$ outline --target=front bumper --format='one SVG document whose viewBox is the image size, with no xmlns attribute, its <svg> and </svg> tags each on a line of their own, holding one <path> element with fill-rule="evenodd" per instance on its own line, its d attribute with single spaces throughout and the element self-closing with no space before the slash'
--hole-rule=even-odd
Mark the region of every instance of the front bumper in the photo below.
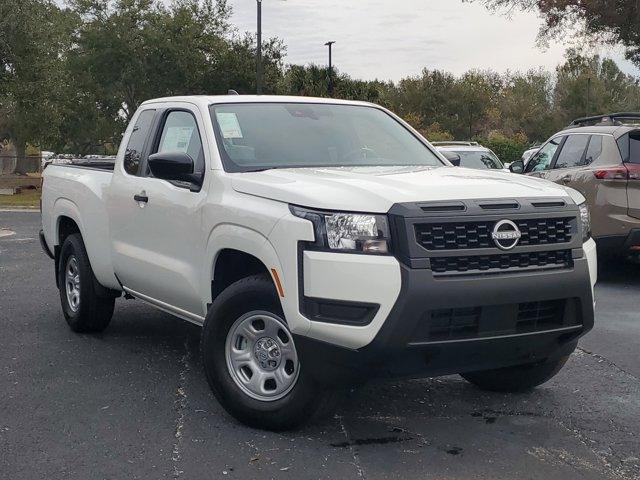
<svg viewBox="0 0 640 480">
<path fill-rule="evenodd" d="M 296 336 L 296 343 L 305 367 L 310 369 L 319 381 L 333 383 L 351 383 L 376 377 L 427 377 L 498 368 L 534 362 L 568 354 L 575 348 L 578 339 L 593 327 L 594 317 L 591 268 L 595 268 L 593 253 L 590 248 L 581 258 L 576 258 L 571 269 L 481 276 L 437 278 L 429 269 L 412 268 L 400 263 L 401 288 L 398 297 L 374 339 L 364 347 L 351 349 L 305 336 Z M 542 323 L 533 330 L 530 324 L 523 329 L 520 321 L 522 305 L 550 305 L 561 309 L 561 317 L 536 319 Z M 449 324 L 456 324 L 464 332 L 442 330 L 435 336 L 431 330 L 435 313 L 449 315 Z"/>
</svg>

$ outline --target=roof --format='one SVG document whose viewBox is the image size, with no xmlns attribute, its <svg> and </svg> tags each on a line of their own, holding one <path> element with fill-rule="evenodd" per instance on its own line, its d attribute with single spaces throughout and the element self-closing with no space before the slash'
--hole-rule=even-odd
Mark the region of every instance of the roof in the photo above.
<svg viewBox="0 0 640 480">
<path fill-rule="evenodd" d="M 479 143 L 474 141 L 434 141 L 431 145 L 438 146 L 479 146 Z"/>
<path fill-rule="evenodd" d="M 142 104 L 146 105 L 155 103 L 178 102 L 190 103 L 206 107 L 213 104 L 238 103 L 272 103 L 276 102 L 283 103 L 313 103 L 350 105 L 373 106 L 373 104 L 366 102 L 345 100 L 329 98 L 298 96 L 258 95 L 193 95 L 189 96 L 183 96 L 165 97 L 148 100 Z"/>
<path fill-rule="evenodd" d="M 439 150 L 456 151 L 490 151 L 490 149 L 479 144 L 473 145 L 438 145 L 436 141 L 435 147 Z"/>
<path fill-rule="evenodd" d="M 630 131 L 639 129 L 639 126 L 625 125 L 620 126 L 610 125 L 590 125 L 592 126 L 574 127 L 569 127 L 557 133 L 559 134 L 584 133 L 599 134 L 605 134 L 612 135 L 615 137 L 619 137 Z"/>
</svg>

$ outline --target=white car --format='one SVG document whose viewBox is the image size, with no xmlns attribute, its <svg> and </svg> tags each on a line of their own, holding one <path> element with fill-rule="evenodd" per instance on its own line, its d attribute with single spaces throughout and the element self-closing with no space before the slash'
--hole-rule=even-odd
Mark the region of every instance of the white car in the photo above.
<svg viewBox="0 0 640 480">
<path fill-rule="evenodd" d="M 483 146 L 476 142 L 433 142 L 433 145 L 449 160 L 457 166 L 468 168 L 483 170 L 500 170 L 508 172 L 509 170 L 493 151 Z"/>
<path fill-rule="evenodd" d="M 115 163 L 50 165 L 44 172 L 41 239 L 44 250 L 53 258 L 64 318 L 75 332 L 103 331 L 110 322 L 117 297 L 135 298 L 202 327 L 201 351 L 207 378 L 223 408 L 247 425 L 276 430 L 291 428 L 309 419 L 335 386 L 355 386 L 375 377 L 430 376 L 458 373 L 485 390 L 519 391 L 535 387 L 555 375 L 584 334 L 594 326 L 593 287 L 596 280 L 596 253 L 582 194 L 539 179 L 499 172 L 455 168 L 411 127 L 389 111 L 372 104 L 330 99 L 266 96 L 194 96 L 149 100 L 139 107 L 125 133 Z"/>
</svg>

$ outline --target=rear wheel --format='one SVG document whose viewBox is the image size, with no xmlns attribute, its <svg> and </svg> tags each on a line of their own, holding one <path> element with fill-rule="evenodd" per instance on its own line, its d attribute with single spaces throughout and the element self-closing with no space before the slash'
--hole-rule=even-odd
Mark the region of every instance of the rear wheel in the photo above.
<svg viewBox="0 0 640 480">
<path fill-rule="evenodd" d="M 265 275 L 255 275 L 238 281 L 226 289 L 216 298 L 207 315 L 202 333 L 201 350 L 207 379 L 220 404 L 237 420 L 252 427 L 270 430 L 285 430 L 294 428 L 306 422 L 324 405 L 327 395 L 304 368 L 295 346 L 294 338 L 287 325 L 271 278 Z"/>
<path fill-rule="evenodd" d="M 500 392 L 521 392 L 530 390 L 544 383 L 552 378 L 560 371 L 567 361 L 569 357 L 568 355 L 559 358 L 537 363 L 483 371 L 473 372 L 461 374 L 464 379 L 484 390 Z"/>
<path fill-rule="evenodd" d="M 111 295 L 106 295 L 99 293 L 99 286 L 93 273 L 83 241 L 80 234 L 72 234 L 67 237 L 62 246 L 59 262 L 58 276 L 60 297 L 63 311 L 66 320 L 71 329 L 76 332 L 100 332 L 107 327 L 113 314 L 115 298 Z"/>
</svg>

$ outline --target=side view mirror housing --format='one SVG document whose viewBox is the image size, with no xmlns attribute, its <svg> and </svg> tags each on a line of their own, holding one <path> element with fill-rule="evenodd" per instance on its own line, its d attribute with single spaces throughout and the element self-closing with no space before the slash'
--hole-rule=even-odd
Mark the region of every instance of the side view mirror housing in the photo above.
<svg viewBox="0 0 640 480">
<path fill-rule="evenodd" d="M 524 173 L 524 167 L 525 169 L 524 162 L 521 160 L 517 160 L 515 161 L 509 165 L 509 170 L 513 173 L 520 174 Z"/>
<path fill-rule="evenodd" d="M 440 152 L 447 160 L 455 166 L 460 166 L 461 160 L 461 158 L 459 154 L 455 152 L 445 150 Z"/>
<path fill-rule="evenodd" d="M 202 181 L 199 176 L 194 174 L 194 161 L 188 153 L 178 152 L 163 152 L 150 155 L 148 159 L 149 168 L 154 177 L 170 181 L 179 181 L 188 182 L 200 186 Z"/>
</svg>

